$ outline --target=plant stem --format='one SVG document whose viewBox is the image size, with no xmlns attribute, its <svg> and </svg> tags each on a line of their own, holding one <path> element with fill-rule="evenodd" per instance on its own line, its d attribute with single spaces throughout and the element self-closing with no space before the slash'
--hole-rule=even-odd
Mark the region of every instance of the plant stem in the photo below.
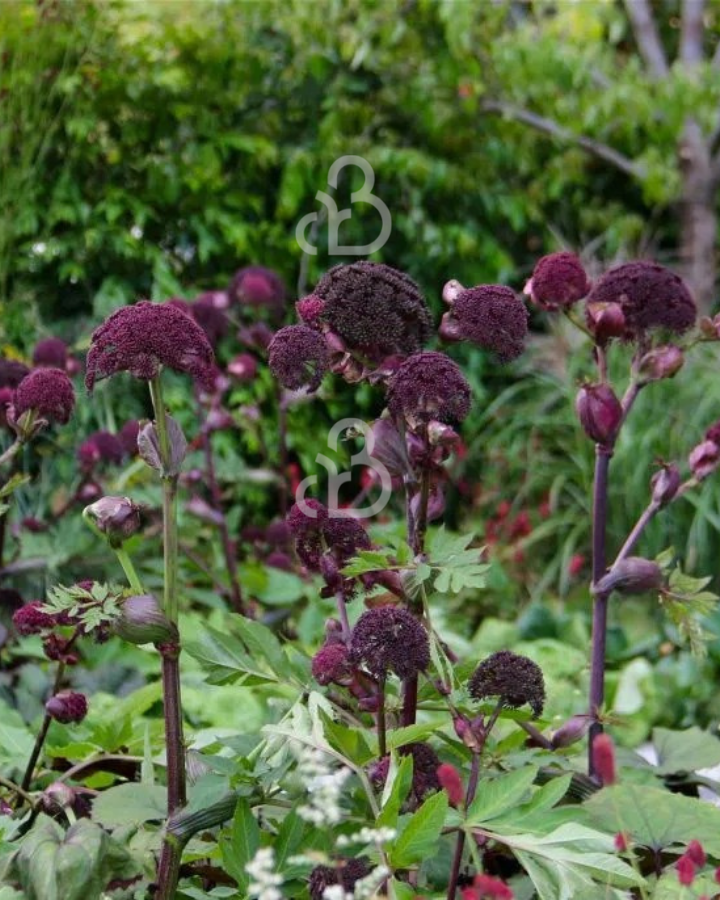
<svg viewBox="0 0 720 900">
<path fill-rule="evenodd" d="M 139 577 L 130 557 L 126 550 L 122 547 L 115 549 L 117 559 L 123 569 L 131 589 L 139 595 L 144 594 L 144 589 L 140 581 Z"/>
<path fill-rule="evenodd" d="M 342 628 L 342 635 L 344 640 L 349 644 L 351 634 L 351 630 L 348 617 L 346 603 L 343 595 L 341 591 L 336 592 L 336 603 Z"/>
<path fill-rule="evenodd" d="M 24 441 L 17 437 L 16 439 L 0 456 L 0 466 L 12 460 L 24 445 Z"/>
<path fill-rule="evenodd" d="M 465 832 L 461 830 L 458 832 L 454 857 L 448 887 L 447 900 L 454 900 L 456 893 L 464 849 L 465 843 Z M 473 801 L 477 787 L 479 776 L 479 770 L 480 752 L 473 752 L 472 756 L 470 776 L 466 793 L 465 805 L 466 811 Z"/>
<path fill-rule="evenodd" d="M 594 776 L 594 769 L 592 749 L 595 737 L 602 732 L 602 726 L 596 719 L 604 701 L 604 687 L 608 594 L 597 594 L 594 600 L 592 630 L 592 651 L 589 698 L 589 712 L 592 722 L 589 731 L 589 775 Z M 595 474 L 594 479 L 592 520 L 592 578 L 593 584 L 597 583 L 604 574 L 606 565 L 606 535 L 607 513 L 608 473 L 612 449 L 598 444 L 596 448 Z"/>
<path fill-rule="evenodd" d="M 31 808 L 34 808 L 35 800 L 27 791 L 17 784 L 1 775 L 0 776 L 0 785 L 15 793 L 29 804 Z"/>
<path fill-rule="evenodd" d="M 164 594 L 164 613 L 173 624 L 177 624 L 178 616 L 177 576 L 178 562 L 177 507 L 177 475 L 171 474 L 171 451 L 160 377 L 156 375 L 150 382 L 150 392 L 154 410 L 159 449 L 164 471 L 161 477 L 163 496 Z M 163 645 L 158 648 L 161 653 L 167 771 L 168 819 L 186 804 L 186 773 L 183 734 L 179 668 L 180 643 Z M 175 838 L 166 832 L 158 868 L 158 881 L 157 900 L 170 900 L 175 896 L 179 873 L 182 848 Z"/>
<path fill-rule="evenodd" d="M 52 719 L 49 713 L 45 712 L 44 718 L 37 736 L 21 783 L 21 787 L 24 792 L 28 791 L 30 787 L 35 767 L 37 763 L 49 729 Z M 51 696 L 53 696 L 59 691 L 66 667 L 64 662 L 59 662 L 53 687 Z"/>
<path fill-rule="evenodd" d="M 387 754 L 386 735 L 385 697 L 385 679 L 381 678 L 378 683 L 378 699 L 377 722 L 378 746 L 379 757 L 382 758 Z"/>
<path fill-rule="evenodd" d="M 618 554 L 613 564 L 613 568 L 631 554 L 631 553 L 648 524 L 660 509 L 660 504 L 655 501 L 651 501 L 641 515 L 626 540 Z"/>
</svg>

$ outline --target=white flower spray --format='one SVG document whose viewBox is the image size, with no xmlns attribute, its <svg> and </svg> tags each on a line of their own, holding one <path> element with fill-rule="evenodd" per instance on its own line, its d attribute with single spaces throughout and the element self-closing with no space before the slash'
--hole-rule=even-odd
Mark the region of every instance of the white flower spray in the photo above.
<svg viewBox="0 0 720 900">
<path fill-rule="evenodd" d="M 303 748 L 299 754 L 297 771 L 303 782 L 308 794 L 308 803 L 298 808 L 298 815 L 303 819 L 319 827 L 339 824 L 343 820 L 343 811 L 340 803 L 343 786 L 352 772 L 347 766 L 334 769 L 330 766 L 327 755 L 315 748 Z"/>
<path fill-rule="evenodd" d="M 275 872 L 275 861 L 273 849 L 268 847 L 258 849 L 253 859 L 246 865 L 245 870 L 253 879 L 248 886 L 248 895 L 258 900 L 283 900 L 279 887 L 283 882 L 283 878 Z"/>
</svg>

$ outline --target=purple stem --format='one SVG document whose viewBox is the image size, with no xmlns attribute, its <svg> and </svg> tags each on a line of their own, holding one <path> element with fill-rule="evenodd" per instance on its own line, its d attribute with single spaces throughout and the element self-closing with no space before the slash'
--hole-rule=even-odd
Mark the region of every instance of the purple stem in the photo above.
<svg viewBox="0 0 720 900">
<path fill-rule="evenodd" d="M 447 900 L 454 900 L 456 894 L 465 843 L 465 832 L 461 830 L 458 832 L 454 857 L 448 887 Z M 479 766 L 481 749 L 473 753 L 472 758 L 470 776 L 467 789 L 465 803 L 465 808 L 468 809 L 474 799 L 479 778 Z"/>
<path fill-rule="evenodd" d="M 592 630 L 592 653 L 589 698 L 589 712 L 592 722 L 589 731 L 589 774 L 594 776 L 594 770 L 592 749 L 595 737 L 603 731 L 602 726 L 597 720 L 597 715 L 604 702 L 604 687 L 608 594 L 597 594 L 594 599 Z M 592 520 L 592 580 L 594 585 L 600 580 L 605 572 L 606 564 L 606 541 L 608 472 L 612 449 L 598 444 L 596 448 L 595 474 L 594 479 Z"/>
<path fill-rule="evenodd" d="M 651 501 L 639 518 L 618 554 L 613 564 L 613 568 L 630 555 L 648 524 L 657 513 L 661 507 L 659 503 Z"/>
</svg>

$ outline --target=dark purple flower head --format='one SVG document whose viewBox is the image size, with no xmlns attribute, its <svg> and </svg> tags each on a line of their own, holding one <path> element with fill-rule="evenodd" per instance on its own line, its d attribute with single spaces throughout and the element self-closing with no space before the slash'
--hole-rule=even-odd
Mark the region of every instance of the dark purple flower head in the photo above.
<svg viewBox="0 0 720 900">
<path fill-rule="evenodd" d="M 506 650 L 496 652 L 479 664 L 468 683 L 469 692 L 472 697 L 478 700 L 498 697 L 506 707 L 517 708 L 529 703 L 535 717 L 542 715 L 545 699 L 545 690 L 543 674 L 539 666 L 528 658 Z"/>
<path fill-rule="evenodd" d="M 20 384 L 16 390 L 14 402 L 16 417 L 32 409 L 43 418 L 65 425 L 69 420 L 74 409 L 75 397 L 73 385 L 64 371 L 54 368 L 41 368 L 32 371 Z"/>
<path fill-rule="evenodd" d="M 98 462 L 103 462 L 118 465 L 122 462 L 125 452 L 123 444 L 119 437 L 107 431 L 101 430 L 90 435 L 80 446 L 77 453 L 79 461 L 86 465 L 92 465 Z"/>
<path fill-rule="evenodd" d="M 140 427 L 138 420 L 128 420 L 123 426 L 118 434 L 118 438 L 122 445 L 124 453 L 128 456 L 135 456 L 138 452 L 138 447 L 137 443 Z"/>
<path fill-rule="evenodd" d="M 440 782 L 437 774 L 437 770 L 440 764 L 440 759 L 429 744 L 422 742 L 407 744 L 399 750 L 400 755 L 412 755 L 413 762 L 412 792 L 418 802 L 422 801 L 426 794 L 440 790 Z"/>
<path fill-rule="evenodd" d="M 325 302 L 320 298 L 314 295 L 310 295 L 298 301 L 295 305 L 298 315 L 305 324 L 314 327 L 318 326 L 321 322 L 322 316 L 325 309 Z"/>
<path fill-rule="evenodd" d="M 125 370 L 139 379 L 150 380 L 157 375 L 161 366 L 189 374 L 210 390 L 213 385 L 213 351 L 202 329 L 191 317 L 169 304 L 158 304 L 142 301 L 134 305 L 123 307 L 115 312 L 93 333 L 87 359 L 86 387 L 91 391 L 97 381 Z"/>
<path fill-rule="evenodd" d="M 328 518 L 328 510 L 323 504 L 316 500 L 310 499 L 304 499 L 304 506 L 316 513 L 315 517 L 307 514 L 298 503 L 294 504 L 287 514 L 286 523 L 291 534 L 295 540 L 296 551 L 301 561 L 312 571 L 319 571 L 320 565 L 320 558 L 323 552 L 322 537 L 323 524 Z"/>
<path fill-rule="evenodd" d="M 19 361 L 0 357 L 0 387 L 5 388 L 16 388 L 30 372 L 29 368 Z"/>
<path fill-rule="evenodd" d="M 286 521 L 282 520 L 276 520 L 268 524 L 264 537 L 270 545 L 277 547 L 287 547 L 291 536 L 289 527 Z"/>
<path fill-rule="evenodd" d="M 314 868 L 310 874 L 308 887 L 310 900 L 323 900 L 325 890 L 330 886 L 341 885 L 347 894 L 353 894 L 356 882 L 368 876 L 372 872 L 368 859 L 364 857 L 347 859 L 339 859 L 334 867 L 321 865 Z"/>
<path fill-rule="evenodd" d="M 325 339 L 319 332 L 305 325 L 291 325 L 280 329 L 273 338 L 269 346 L 269 364 L 272 372 L 284 387 L 293 390 L 305 387 L 311 392 L 317 390 L 329 366 L 329 353 Z"/>
<path fill-rule="evenodd" d="M 341 643 L 331 643 L 323 646 L 314 656 L 312 660 L 312 675 L 320 685 L 327 685 L 331 683 L 342 684 L 347 684 L 352 676 L 352 666 L 349 660 L 347 647 Z"/>
<path fill-rule="evenodd" d="M 512 361 L 522 354 L 528 330 L 528 314 L 524 304 L 509 287 L 490 284 L 463 290 L 454 299 L 450 310 L 444 314 L 439 334 L 446 340 L 466 340 L 492 352 L 503 362 Z"/>
<path fill-rule="evenodd" d="M 695 303 L 684 281 L 670 270 L 656 263 L 637 261 L 622 265 L 610 270 L 598 281 L 588 297 L 587 304 L 617 303 L 621 308 L 626 322 L 626 335 L 630 340 L 651 329 L 665 329 L 677 334 L 682 334 L 694 325 L 697 313 Z"/>
<path fill-rule="evenodd" d="M 54 337 L 39 340 L 34 349 L 32 358 L 34 367 L 45 367 L 65 369 L 67 361 L 67 345 L 61 339 Z"/>
<path fill-rule="evenodd" d="M 294 566 L 292 558 L 285 551 L 279 550 L 272 550 L 265 559 L 265 564 L 269 567 L 289 572 L 293 571 Z"/>
<path fill-rule="evenodd" d="M 430 653 L 428 636 L 421 622 L 406 609 L 394 606 L 383 606 L 368 610 L 360 616 L 352 632 L 350 659 L 357 664 L 362 664 L 375 678 L 385 678 L 389 672 L 393 672 L 401 679 L 411 678 L 430 665 Z"/>
<path fill-rule="evenodd" d="M 87 697 L 83 694 L 70 691 L 62 691 L 49 699 L 45 705 L 46 711 L 52 718 L 61 723 L 66 724 L 79 722 L 83 720 L 87 714 L 88 708 Z"/>
<path fill-rule="evenodd" d="M 339 335 L 350 350 L 358 350 L 371 359 L 378 361 L 395 354 L 406 356 L 418 351 L 429 339 L 433 330 L 432 319 L 425 300 L 416 283 L 404 273 L 383 264 L 361 261 L 356 263 L 335 266 L 326 273 L 316 287 L 314 295 L 324 301 L 323 319 L 332 331 Z"/>
<path fill-rule="evenodd" d="M 13 614 L 13 624 L 18 634 L 23 636 L 40 633 L 55 626 L 56 622 L 53 616 L 43 611 L 43 603 L 40 601 L 34 601 L 21 607 Z"/>
<path fill-rule="evenodd" d="M 403 416 L 424 421 L 434 420 L 461 422 L 470 411 L 471 391 L 468 383 L 457 364 L 443 353 L 432 351 L 423 351 L 412 355 L 400 366 L 390 380 L 388 392 L 388 404 L 392 414 L 398 418 Z"/>
<path fill-rule="evenodd" d="M 328 548 L 341 568 L 353 557 L 357 555 L 360 550 L 369 550 L 371 546 L 370 538 L 361 523 L 356 519 L 348 515 L 336 515 L 327 519 L 323 524 L 323 537 Z"/>
<path fill-rule="evenodd" d="M 569 307 L 585 296 L 590 289 L 591 285 L 580 260 L 575 254 L 568 252 L 559 252 L 542 257 L 536 265 L 525 291 L 537 305 L 546 310 L 551 311 Z"/>
<path fill-rule="evenodd" d="M 190 305 L 190 313 L 203 330 L 211 346 L 215 347 L 228 331 L 229 323 L 227 316 L 223 309 L 217 307 L 211 294 L 203 294 Z"/>
<path fill-rule="evenodd" d="M 232 279 L 228 292 L 231 303 L 256 307 L 267 307 L 273 312 L 280 312 L 284 306 L 286 293 L 282 279 L 272 270 L 259 266 L 251 266 L 238 271 Z"/>
</svg>

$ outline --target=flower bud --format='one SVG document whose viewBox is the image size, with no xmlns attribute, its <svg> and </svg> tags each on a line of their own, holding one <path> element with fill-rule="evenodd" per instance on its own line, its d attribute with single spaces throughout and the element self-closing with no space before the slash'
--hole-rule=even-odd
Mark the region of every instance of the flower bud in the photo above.
<svg viewBox="0 0 720 900">
<path fill-rule="evenodd" d="M 456 768 L 451 764 L 443 763 L 437 768 L 437 776 L 441 786 L 447 794 L 451 805 L 455 807 L 460 807 L 464 805 L 465 793 L 460 775 Z"/>
<path fill-rule="evenodd" d="M 645 354 L 639 362 L 638 371 L 642 384 L 673 377 L 682 367 L 684 362 L 684 355 L 681 349 L 673 345 L 666 345 L 652 350 Z"/>
<path fill-rule="evenodd" d="M 590 724 L 590 718 L 586 715 L 575 715 L 568 720 L 554 733 L 551 741 L 553 750 L 568 747 L 582 739 L 588 731 Z"/>
<path fill-rule="evenodd" d="M 442 339 L 447 342 L 454 342 L 462 340 L 464 335 L 462 328 L 457 319 L 451 311 L 443 314 L 439 330 L 439 334 Z"/>
<path fill-rule="evenodd" d="M 176 626 L 168 620 L 162 611 L 156 598 L 150 594 L 131 596 L 122 603 L 121 615 L 113 624 L 114 633 L 122 639 L 130 643 L 140 645 L 152 643 L 156 644 L 177 642 L 178 634 Z"/>
<path fill-rule="evenodd" d="M 55 720 L 63 724 L 80 722 L 85 718 L 88 708 L 87 699 L 84 694 L 70 691 L 62 691 L 48 700 L 45 705 L 46 712 Z"/>
<path fill-rule="evenodd" d="M 691 452 L 688 459 L 689 466 L 693 476 L 697 481 L 701 481 L 708 477 L 720 464 L 720 448 L 713 440 L 705 440 L 696 446 Z"/>
<path fill-rule="evenodd" d="M 576 411 L 581 424 L 586 434 L 596 443 L 607 446 L 612 446 L 623 417 L 622 406 L 610 386 L 606 384 L 589 384 L 581 387 L 576 399 Z"/>
<path fill-rule="evenodd" d="M 105 496 L 85 508 L 83 515 L 91 519 L 97 528 L 106 538 L 111 547 L 116 548 L 120 547 L 124 542 L 141 528 L 141 519 L 140 508 L 130 498 Z"/>
<path fill-rule="evenodd" d="M 595 338 L 596 343 L 601 346 L 606 345 L 612 338 L 623 338 L 626 328 L 626 320 L 621 306 L 616 303 L 595 302 L 587 304 L 586 313 L 588 324 Z"/>
<path fill-rule="evenodd" d="M 662 507 L 670 503 L 676 495 L 681 483 L 681 478 L 679 468 L 675 463 L 663 464 L 660 470 L 653 475 L 651 480 L 652 496 L 652 501 Z"/>
<path fill-rule="evenodd" d="M 372 437 L 368 436 L 367 447 L 370 456 L 385 466 L 391 476 L 401 476 L 407 474 L 410 470 L 410 463 L 408 458 L 407 447 L 393 422 L 386 418 L 380 418 L 373 423 L 371 430 Z"/>
<path fill-rule="evenodd" d="M 442 299 L 445 304 L 452 306 L 457 297 L 464 289 L 463 285 L 458 280 L 452 279 L 444 285 L 442 293 Z"/>
<path fill-rule="evenodd" d="M 615 751 L 612 739 L 609 735 L 602 733 L 596 736 L 592 743 L 592 754 L 593 766 L 597 775 L 603 786 L 609 786 L 615 784 L 616 780 Z"/>
<path fill-rule="evenodd" d="M 628 557 L 615 565 L 593 587 L 593 594 L 609 594 L 614 591 L 624 595 L 641 594 L 661 587 L 664 580 L 662 571 L 658 565 L 653 561 L 639 557 Z"/>
<path fill-rule="evenodd" d="M 75 792 L 71 787 L 60 781 L 55 781 L 46 788 L 42 795 L 42 805 L 47 809 L 51 809 L 57 807 L 64 809 L 71 807 L 75 799 Z"/>
<path fill-rule="evenodd" d="M 236 380 L 240 382 L 250 382 L 255 378 L 257 371 L 257 362 L 254 356 L 248 353 L 242 353 L 231 360 L 227 367 L 228 374 Z"/>
</svg>

